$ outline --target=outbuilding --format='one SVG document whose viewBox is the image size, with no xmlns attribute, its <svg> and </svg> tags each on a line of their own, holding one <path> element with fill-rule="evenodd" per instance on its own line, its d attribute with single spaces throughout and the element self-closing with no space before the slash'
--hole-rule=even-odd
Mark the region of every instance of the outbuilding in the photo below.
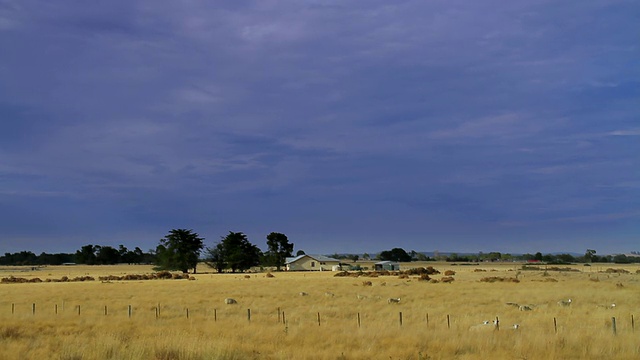
<svg viewBox="0 0 640 360">
<path fill-rule="evenodd" d="M 340 260 L 322 255 L 309 255 L 305 254 L 294 257 L 286 258 L 285 265 L 287 271 L 336 271 L 341 269 L 341 264 Z"/>
<path fill-rule="evenodd" d="M 387 270 L 388 271 L 396 271 L 400 270 L 400 264 L 399 262 L 389 261 L 381 261 L 374 264 L 374 269 L 377 271 Z"/>
</svg>

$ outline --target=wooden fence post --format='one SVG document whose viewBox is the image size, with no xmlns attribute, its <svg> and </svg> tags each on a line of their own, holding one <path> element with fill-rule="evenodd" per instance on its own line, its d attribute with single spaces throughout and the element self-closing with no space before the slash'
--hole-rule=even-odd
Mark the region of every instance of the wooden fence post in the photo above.
<svg viewBox="0 0 640 360">
<path fill-rule="evenodd" d="M 496 317 L 495 324 L 496 330 L 499 330 L 499 320 L 497 316 Z"/>
<path fill-rule="evenodd" d="M 285 313 L 286 312 L 282 311 L 282 319 L 283 323 L 285 323 L 286 326 L 286 320 Z"/>
<path fill-rule="evenodd" d="M 427 327 L 429 327 L 429 315 L 430 314 L 426 313 L 426 319 Z"/>
<path fill-rule="evenodd" d="M 450 315 L 447 315 L 447 324 L 449 330 L 450 328 Z"/>
<path fill-rule="evenodd" d="M 360 329 L 361 325 L 361 319 L 359 311 L 357 314 L 357 320 L 358 326 Z"/>
<path fill-rule="evenodd" d="M 11 313 L 14 314 L 15 312 L 15 303 L 12 303 L 11 306 Z"/>
<path fill-rule="evenodd" d="M 108 315 L 108 308 L 106 304 L 104 307 L 104 314 L 105 316 Z"/>
<path fill-rule="evenodd" d="M 217 309 L 214 309 L 214 321 L 217 321 Z"/>
<path fill-rule="evenodd" d="M 403 316 L 402 312 L 399 312 L 399 325 L 402 326 L 403 324 Z"/>
<path fill-rule="evenodd" d="M 132 306 L 130 305 L 128 305 L 128 317 L 131 318 L 132 314 Z"/>
<path fill-rule="evenodd" d="M 553 319 L 554 327 L 554 331 L 557 335 L 557 321 L 555 317 Z"/>
<path fill-rule="evenodd" d="M 81 306 L 79 305 L 77 306 L 78 314 L 79 316 L 81 313 Z"/>
<path fill-rule="evenodd" d="M 189 319 L 189 308 L 186 308 L 186 318 Z"/>
<path fill-rule="evenodd" d="M 631 318 L 632 332 L 635 332 L 635 327 L 634 316 L 632 313 Z"/>
<path fill-rule="evenodd" d="M 612 326 L 613 334 L 616 335 L 617 333 L 616 322 L 616 318 L 614 317 L 611 318 L 612 322 Z"/>
<path fill-rule="evenodd" d="M 56 303 L 54 306 L 54 312 L 57 316 L 58 312 L 58 306 Z"/>
<path fill-rule="evenodd" d="M 247 309 L 247 320 L 250 321 L 251 321 L 251 310 L 249 309 Z"/>
<path fill-rule="evenodd" d="M 36 311 L 36 305 L 34 302 L 32 305 L 32 315 L 35 315 Z"/>
</svg>

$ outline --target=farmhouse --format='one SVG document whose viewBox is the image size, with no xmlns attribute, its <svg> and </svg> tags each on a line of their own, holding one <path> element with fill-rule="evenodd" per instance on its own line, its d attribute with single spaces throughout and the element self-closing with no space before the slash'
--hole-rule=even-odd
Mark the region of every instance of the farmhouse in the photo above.
<svg viewBox="0 0 640 360">
<path fill-rule="evenodd" d="M 391 271 L 400 270 L 400 266 L 399 262 L 389 261 L 381 261 L 374 264 L 374 269 L 377 271 L 386 270 Z"/>
<path fill-rule="evenodd" d="M 336 271 L 341 269 L 341 264 L 340 260 L 321 255 L 309 255 L 305 254 L 294 257 L 286 258 L 285 265 L 287 271 L 325 271 L 330 270 Z"/>
</svg>

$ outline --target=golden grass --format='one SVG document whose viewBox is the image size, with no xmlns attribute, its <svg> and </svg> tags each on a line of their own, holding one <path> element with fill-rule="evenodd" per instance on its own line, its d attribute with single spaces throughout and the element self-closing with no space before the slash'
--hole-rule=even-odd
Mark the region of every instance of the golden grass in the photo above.
<svg viewBox="0 0 640 360">
<path fill-rule="evenodd" d="M 398 359 L 640 359 L 640 281 L 639 266 L 599 265 L 590 267 L 572 266 L 580 272 L 534 271 L 520 271 L 521 264 L 482 264 L 478 266 L 456 266 L 444 263 L 430 264 L 443 273 L 431 277 L 440 280 L 446 270 L 456 270 L 453 283 L 430 283 L 413 276 L 403 279 L 396 276 L 371 278 L 334 277 L 335 273 L 274 273 L 271 279 L 265 274 L 196 274 L 196 281 L 168 280 L 56 283 L 0 284 L 0 359 Z M 149 266 L 59 266 L 32 271 L 28 268 L 0 268 L 0 276 L 53 278 L 151 273 Z M 499 317 L 500 331 L 470 331 L 469 327 Z M 480 282 L 485 277 L 517 278 L 520 282 Z M 533 311 L 520 311 L 506 302 L 533 305 Z M 630 274 L 603 273 L 608 268 L 626 268 Z M 557 301 L 570 298 L 574 301 L 570 307 L 558 306 Z M 224 305 L 226 297 L 237 299 L 239 305 Z M 400 304 L 387 304 L 387 298 L 401 298 Z M 617 334 L 613 334 L 612 317 L 616 318 Z M 636 332 L 631 329 L 631 315 L 636 321 Z M 507 328 L 514 324 L 520 324 L 518 331 Z M 616 303 L 612 310 L 602 305 Z M 362 281 L 371 281 L 372 286 L 364 286 Z"/>
</svg>

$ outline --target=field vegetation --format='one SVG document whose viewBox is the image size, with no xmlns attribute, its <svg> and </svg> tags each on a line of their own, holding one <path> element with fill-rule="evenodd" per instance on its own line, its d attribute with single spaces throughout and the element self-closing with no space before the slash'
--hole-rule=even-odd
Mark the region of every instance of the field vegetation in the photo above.
<svg viewBox="0 0 640 360">
<path fill-rule="evenodd" d="M 420 264 L 413 262 L 404 267 L 433 266 L 441 274 L 421 275 L 336 276 L 336 272 L 324 272 L 216 274 L 203 265 L 187 279 L 125 280 L 99 280 L 99 277 L 152 274 L 151 266 L 133 265 L 87 266 L 11 267 L 0 268 L 0 278 L 41 278 L 41 283 L 0 283 L 0 358 L 7 359 L 330 359 L 640 359 L 640 277 L 638 265 L 598 264 L 593 266 L 571 265 L 553 268 L 542 265 L 523 269 L 522 264 L 486 263 L 470 266 L 432 262 Z M 92 277 L 94 281 L 60 282 L 44 280 L 66 278 Z M 499 328 L 481 323 L 498 318 Z M 225 298 L 234 298 L 239 304 L 225 305 Z M 570 306 L 561 306 L 558 301 L 572 299 Z M 390 298 L 400 298 L 400 303 L 388 303 Z M 441 282 L 446 276 L 454 281 Z M 523 304 L 531 310 L 521 310 Z"/>
</svg>

